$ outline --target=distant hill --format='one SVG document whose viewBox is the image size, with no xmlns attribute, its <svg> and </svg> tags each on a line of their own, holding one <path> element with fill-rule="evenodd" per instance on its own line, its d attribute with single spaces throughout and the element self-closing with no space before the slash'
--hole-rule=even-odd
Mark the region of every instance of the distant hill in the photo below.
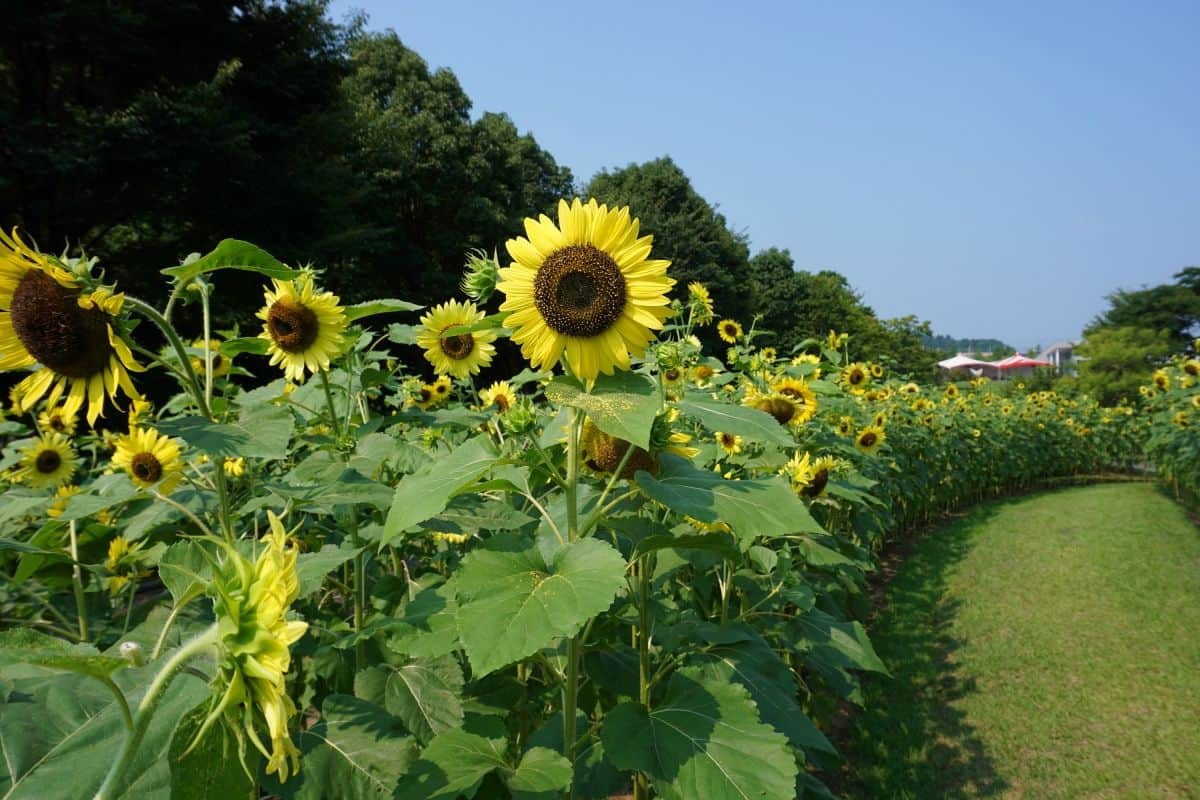
<svg viewBox="0 0 1200 800">
<path fill-rule="evenodd" d="M 957 338 L 946 335 L 923 336 L 925 346 L 935 350 L 955 353 L 959 352 L 980 353 L 1011 352 L 1015 349 L 998 339 L 990 338 L 972 339 L 966 338 Z"/>
</svg>

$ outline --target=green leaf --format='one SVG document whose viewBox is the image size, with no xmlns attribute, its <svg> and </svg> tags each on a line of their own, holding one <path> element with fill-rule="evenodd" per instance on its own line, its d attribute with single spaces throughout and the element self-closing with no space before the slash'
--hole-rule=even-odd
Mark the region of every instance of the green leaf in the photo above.
<svg viewBox="0 0 1200 800">
<path fill-rule="evenodd" d="M 178 280 L 181 285 L 189 282 L 199 275 L 221 269 L 235 269 L 251 271 L 273 278 L 284 280 L 294 279 L 302 273 L 298 270 L 288 267 L 260 248 L 247 242 L 234 239 L 225 239 L 220 242 L 214 250 L 199 259 L 188 264 L 165 268 L 161 272 Z"/>
<path fill-rule="evenodd" d="M 548 748 L 534 747 L 526 752 L 514 772 L 504 780 L 513 794 L 515 800 L 519 800 L 529 795 L 539 795 L 543 793 L 552 793 L 558 797 L 568 786 L 572 777 L 571 762 L 561 754 Z"/>
<path fill-rule="evenodd" d="M 388 544 L 406 529 L 426 520 L 443 511 L 453 496 L 479 479 L 494 464 L 496 457 L 492 444 L 486 436 L 478 436 L 464 442 L 447 455 L 430 463 L 416 473 L 401 480 L 396 489 L 384 527 L 381 544 Z"/>
<path fill-rule="evenodd" d="M 632 558 L 635 559 L 647 553 L 665 549 L 697 549 L 715 552 L 730 560 L 736 559 L 737 549 L 735 540 L 728 533 L 707 533 L 688 535 L 653 535 L 641 540 L 636 546 Z"/>
<path fill-rule="evenodd" d="M 549 566 L 536 545 L 508 533 L 493 537 L 465 557 L 455 578 L 459 597 L 458 622 L 461 637 L 476 679 L 552 644 L 556 638 L 574 636 L 590 618 L 607 609 L 624 581 L 625 560 L 611 545 L 596 539 L 583 539 L 560 547 Z"/>
<path fill-rule="evenodd" d="M 890 674 L 874 649 L 863 626 L 856 621 L 841 621 L 818 609 L 814 608 L 803 615 L 795 618 L 793 624 L 802 639 L 814 644 L 812 655 L 834 666 L 856 668 L 886 674 Z"/>
<path fill-rule="evenodd" d="M 87 644 L 73 644 L 61 639 L 27 628 L 14 628 L 0 633 L 0 663 L 23 663 L 78 673 L 98 678 L 105 679 L 129 664 L 123 658 L 101 655 L 97 649 Z"/>
<path fill-rule="evenodd" d="M 351 696 L 334 694 L 327 697 L 323 703 L 321 722 L 299 735 L 297 743 L 302 751 L 300 775 L 274 791 L 287 800 L 327 800 L 332 797 L 347 800 L 390 798 L 397 783 L 415 757 L 416 744 L 412 737 L 406 735 L 400 721 L 375 705 Z"/>
<path fill-rule="evenodd" d="M 298 556 L 296 569 L 299 586 L 300 597 L 306 597 L 320 587 L 326 575 L 335 569 L 356 556 L 362 548 L 326 544 L 320 551 L 312 553 L 303 553 Z"/>
<path fill-rule="evenodd" d="M 347 319 L 352 322 L 370 316 L 387 313 L 416 311 L 423 308 L 424 306 L 406 301 L 390 298 L 364 302 L 348 306 L 344 308 Z"/>
<path fill-rule="evenodd" d="M 163 554 L 158 565 L 159 577 L 170 593 L 176 605 L 201 593 L 205 590 L 212 578 L 211 564 L 204 554 L 203 544 L 192 541 L 180 541 L 169 546 Z"/>
<path fill-rule="evenodd" d="M 462 671 L 454 655 L 446 655 L 435 658 L 418 659 L 401 666 L 385 665 L 368 668 L 355 677 L 355 692 L 358 697 L 383 706 L 388 712 L 401 719 L 405 725 L 421 742 L 426 743 L 441 732 L 462 726 L 464 715 L 460 698 L 464 683 Z"/>
<path fill-rule="evenodd" d="M 667 800 L 747 800 L 753 798 L 793 800 L 797 766 L 785 736 L 759 721 L 757 710 L 745 688 L 738 684 L 706 680 L 701 672 L 690 668 L 673 674 L 664 700 L 648 712 L 640 703 L 624 702 L 608 713 L 600 734 L 608 757 L 619 768 L 644 772 L 653 779 L 659 796 Z"/>
<path fill-rule="evenodd" d="M 774 444 L 785 447 L 793 446 L 795 442 L 787 430 L 768 414 L 760 410 L 709 399 L 692 399 L 679 402 L 679 408 L 683 413 L 696 419 L 712 432 L 718 431 L 742 436 L 751 441 Z"/>
<path fill-rule="evenodd" d="M 545 396 L 551 403 L 583 409 L 599 430 L 648 450 L 652 425 L 661 405 L 661 399 L 653 382 L 637 373 L 618 372 L 613 376 L 599 375 L 591 391 L 587 391 L 577 380 L 564 376 L 554 377 L 545 388 Z"/>
<path fill-rule="evenodd" d="M 44 549 L 27 543 L 5 538 L 0 538 L 0 551 L 10 551 L 46 555 L 61 555 L 61 553 L 51 550 Z"/>
<path fill-rule="evenodd" d="M 79 494 L 72 496 L 58 519 L 61 523 L 93 516 L 98 512 L 128 501 L 137 495 L 137 489 L 123 471 L 116 474 L 101 476 Z"/>
<path fill-rule="evenodd" d="M 508 767 L 504 757 L 504 738 L 487 738 L 459 729 L 444 732 L 436 736 L 401 780 L 395 794 L 395 800 L 452 800 L 463 795 L 472 796 L 480 783 L 490 772 Z"/>
<path fill-rule="evenodd" d="M 243 337 L 229 340 L 221 343 L 219 350 L 221 354 L 231 358 L 244 353 L 249 353 L 257 355 L 267 355 L 269 344 L 267 340 L 261 337 Z"/>
<path fill-rule="evenodd" d="M 209 711 L 209 703 L 201 703 L 182 717 L 171 741 L 167 761 L 170 765 L 171 797 L 189 800 L 224 800 L 247 797 L 255 787 L 255 781 L 246 773 L 236 755 L 236 745 L 225 725 L 213 725 L 196 746 L 186 754 Z M 253 746 L 246 748 L 247 766 L 254 775 L 262 758 Z"/>
<path fill-rule="evenodd" d="M 29 515 L 43 516 L 46 507 L 52 499 L 44 494 L 33 496 L 26 496 L 16 495 L 6 492 L 0 500 L 0 524 Z M 19 549 L 14 547 L 4 549 Z M 20 544 L 13 541 L 13 545 Z"/>
<path fill-rule="evenodd" d="M 686 460 L 664 453 L 660 458 L 660 471 L 657 477 L 643 471 L 634 476 L 637 484 L 647 496 L 675 511 L 706 523 L 723 521 L 729 524 L 745 549 L 759 536 L 773 537 L 801 531 L 824 532 L 784 479 L 777 476 L 734 481 L 725 479 L 710 471 L 699 469 Z"/>
<path fill-rule="evenodd" d="M 404 607 L 402 615 L 398 619 L 405 627 L 388 641 L 388 649 L 413 657 L 433 657 L 445 655 L 454 651 L 460 646 L 457 622 L 458 607 L 455 597 L 455 584 L 452 581 L 424 589 Z"/>
<path fill-rule="evenodd" d="M 200 416 L 186 416 L 160 422 L 158 428 L 161 433 L 181 438 L 190 445 L 214 458 L 235 457 L 274 459 L 286 458 L 288 452 L 287 448 L 294 426 L 294 417 L 289 409 L 268 404 L 245 407 L 237 423 L 217 423 Z"/>
</svg>

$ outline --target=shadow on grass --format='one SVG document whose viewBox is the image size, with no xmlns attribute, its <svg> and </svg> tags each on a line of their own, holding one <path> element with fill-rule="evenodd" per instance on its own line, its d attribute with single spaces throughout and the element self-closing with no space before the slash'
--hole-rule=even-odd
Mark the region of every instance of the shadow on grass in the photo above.
<svg viewBox="0 0 1200 800">
<path fill-rule="evenodd" d="M 960 602 L 945 597 L 954 567 L 971 551 L 978 530 L 1003 504 L 974 509 L 964 519 L 931 533 L 917 543 L 887 590 L 886 600 L 869 632 L 873 643 L 892 675 L 863 675 L 864 709 L 855 709 L 836 739 L 847 760 L 839 773 L 826 776 L 832 790 L 847 798 L 983 798 L 999 796 L 1010 785 L 998 775 L 983 743 L 954 702 L 978 690 L 975 679 L 960 672 L 955 653 L 965 644 L 950 633 Z"/>
</svg>

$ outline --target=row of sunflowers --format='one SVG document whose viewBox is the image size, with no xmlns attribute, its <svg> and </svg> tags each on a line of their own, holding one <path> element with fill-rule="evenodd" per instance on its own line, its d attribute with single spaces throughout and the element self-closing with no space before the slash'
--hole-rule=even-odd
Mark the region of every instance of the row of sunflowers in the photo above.
<svg viewBox="0 0 1200 800">
<path fill-rule="evenodd" d="M 397 299 L 343 306 L 310 269 L 292 269 L 250 244 L 231 240 L 165 271 L 171 290 L 162 309 L 104 286 L 91 260 L 41 254 L 14 233 L 0 247 L 0 370 L 30 370 L 11 392 L 1 467 L 8 483 L 0 509 L 1 739 L 7 746 L 0 784 L 6 798 L 227 798 L 263 790 L 278 797 L 517 798 L 549 797 L 782 798 L 829 794 L 813 772 L 838 761 L 827 731 L 838 703 L 859 702 L 858 673 L 885 670 L 860 622 L 868 607 L 865 578 L 886 539 L 952 509 L 1052 478 L 1128 467 L 1144 458 L 1145 416 L 1079 399 L 978 382 L 929 387 L 889 377 L 882 365 L 849 360 L 845 336 L 832 332 L 781 355 L 766 332 L 716 315 L 718 301 L 699 283 L 671 301 L 672 278 L 630 212 L 576 199 L 507 242 L 508 264 L 474 253 L 459 298 L 426 310 Z M 216 275 L 223 269 L 253 270 L 268 279 L 257 337 L 210 330 Z M 499 365 L 498 339 L 516 343 L 529 366 L 483 387 L 478 375 Z M 180 392 L 151 402 L 139 392 L 137 375 L 150 368 L 174 376 Z M 184 304 L 201 323 L 185 337 L 176 326 Z M 153 350 L 133 320 L 149 322 L 166 344 Z"/>
</svg>

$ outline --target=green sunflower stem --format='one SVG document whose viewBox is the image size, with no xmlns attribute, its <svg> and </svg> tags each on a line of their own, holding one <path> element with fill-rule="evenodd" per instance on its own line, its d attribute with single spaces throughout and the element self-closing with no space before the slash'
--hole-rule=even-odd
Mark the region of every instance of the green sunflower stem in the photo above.
<svg viewBox="0 0 1200 800">
<path fill-rule="evenodd" d="M 205 372 L 204 393 L 206 404 L 211 409 L 213 389 L 213 366 L 212 355 L 210 350 L 211 330 L 210 297 L 209 299 L 210 285 L 204 282 L 197 280 L 200 287 L 200 292 L 202 307 L 203 352 Z"/>
<path fill-rule="evenodd" d="M 566 673 L 562 691 L 563 697 L 563 753 L 572 766 L 573 777 L 577 742 L 576 718 L 583 633 L 579 633 L 568 641 Z M 579 448 L 582 423 L 582 412 L 572 407 L 568 432 L 567 455 L 567 472 L 565 484 L 568 542 L 575 542 L 579 536 L 578 509 L 577 505 L 580 458 Z M 574 798 L 574 777 L 567 794 L 568 798 Z"/>
<path fill-rule="evenodd" d="M 70 554 L 73 564 L 72 579 L 77 615 L 80 641 L 85 642 L 89 641 L 89 632 L 87 619 L 85 599 L 82 580 L 82 571 L 78 559 L 78 544 L 76 524 L 75 520 L 70 520 L 69 525 L 69 534 Z"/>
<path fill-rule="evenodd" d="M 188 661 L 210 649 L 217 641 L 218 629 L 216 623 L 203 633 L 183 645 L 169 658 L 156 675 L 139 704 L 133 720 L 133 727 L 126 737 L 121 750 L 96 794 L 93 800 L 108 800 L 119 796 L 126 773 L 137 753 L 158 704 L 172 680 L 186 665 Z"/>
<path fill-rule="evenodd" d="M 636 561 L 637 584 L 638 623 L 636 633 L 636 640 L 639 664 L 639 702 L 648 712 L 650 706 L 651 670 L 649 651 L 650 630 L 649 613 L 649 594 L 651 571 L 650 556 L 644 556 Z M 643 772 L 636 772 L 634 778 L 634 800 L 649 800 L 649 785 L 647 777 Z"/>
<path fill-rule="evenodd" d="M 342 430 L 341 421 L 338 417 L 326 369 L 321 369 L 319 373 L 326 400 L 328 410 L 336 441 L 340 444 L 342 437 Z"/>
</svg>

